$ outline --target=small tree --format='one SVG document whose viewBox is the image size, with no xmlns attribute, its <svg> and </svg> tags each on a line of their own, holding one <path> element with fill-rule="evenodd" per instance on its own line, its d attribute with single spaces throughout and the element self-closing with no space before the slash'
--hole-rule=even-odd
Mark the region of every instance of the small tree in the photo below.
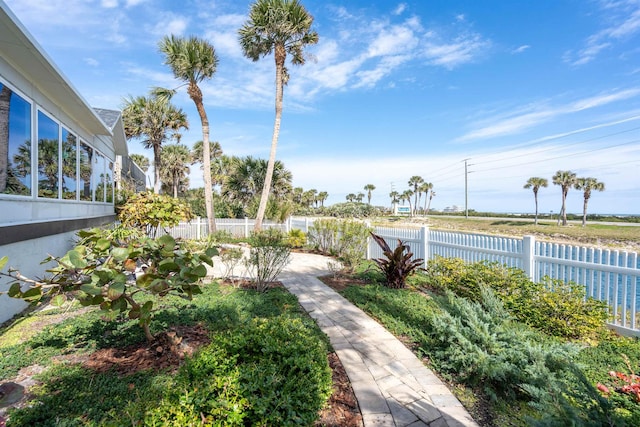
<svg viewBox="0 0 640 427">
<path fill-rule="evenodd" d="M 10 268 L 7 273 L 0 273 L 13 279 L 7 294 L 10 297 L 23 299 L 28 302 L 40 301 L 44 297 L 51 297 L 53 305 L 61 305 L 70 298 L 77 299 L 84 306 L 99 306 L 105 313 L 107 318 L 114 318 L 120 313 L 125 313 L 131 319 L 137 319 L 150 343 L 154 338 L 150 331 L 150 324 L 154 311 L 154 300 L 147 298 L 140 298 L 141 294 L 162 297 L 172 294 L 190 299 L 193 295 L 201 293 L 200 280 L 208 274 L 204 263 L 212 265 L 211 257 L 218 253 L 213 247 L 199 254 L 181 248 L 171 236 L 165 235 L 158 239 L 142 238 L 124 244 L 104 230 L 80 231 L 81 242 L 61 258 L 49 257 L 44 262 L 56 261 L 57 265 L 46 271 L 52 275 L 44 279 L 31 279 Z M 0 258 L 0 271 L 8 262 L 7 256 Z M 28 284 L 28 289 L 22 290 L 22 284 Z"/>
<path fill-rule="evenodd" d="M 143 193 L 138 193 L 129 198 L 126 204 L 121 207 L 118 216 L 123 226 L 137 228 L 143 231 L 152 237 L 156 236 L 158 227 L 163 226 L 171 227 L 176 225 L 182 220 L 188 221 L 192 219 L 190 207 L 179 199 L 164 195 L 148 192 Z"/>
<path fill-rule="evenodd" d="M 585 227 L 586 225 L 587 211 L 588 202 L 591 196 L 593 190 L 601 192 L 605 190 L 605 184 L 599 181 L 595 178 L 587 177 L 589 178 L 577 178 L 574 186 L 576 190 L 583 191 L 584 202 L 583 203 L 583 211 L 582 226 Z"/>
<path fill-rule="evenodd" d="M 524 187 L 522 188 L 527 189 L 532 188 L 534 196 L 535 202 L 535 216 L 534 225 L 537 225 L 538 221 L 538 191 L 540 187 L 548 187 L 548 180 L 544 178 L 534 177 L 530 177 Z"/>
</svg>

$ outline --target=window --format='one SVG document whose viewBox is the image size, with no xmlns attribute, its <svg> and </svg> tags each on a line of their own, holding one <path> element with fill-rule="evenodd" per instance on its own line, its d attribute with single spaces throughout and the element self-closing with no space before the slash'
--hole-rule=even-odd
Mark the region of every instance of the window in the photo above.
<svg viewBox="0 0 640 427">
<path fill-rule="evenodd" d="M 31 104 L 5 85 L 0 82 L 0 193 L 19 195 L 31 195 Z"/>
<path fill-rule="evenodd" d="M 37 131 L 38 145 L 38 196 L 48 198 L 58 198 L 59 182 L 59 152 L 60 148 L 59 137 L 59 124 L 40 111 L 38 111 L 38 127 Z"/>
<path fill-rule="evenodd" d="M 93 148 L 81 141 L 80 143 L 79 160 L 80 174 L 79 178 L 80 200 L 91 201 L 92 199 L 92 193 L 91 180 L 92 176 Z"/>
<path fill-rule="evenodd" d="M 113 184 L 114 168 L 114 163 L 110 161 L 108 164 L 108 167 L 106 179 L 106 202 L 111 203 L 113 203 L 113 194 L 114 188 Z"/>
<path fill-rule="evenodd" d="M 92 182 L 92 186 L 94 186 L 95 197 L 95 201 L 100 202 L 104 202 L 105 200 L 105 158 L 105 156 L 95 150 L 94 155 Z"/>
<path fill-rule="evenodd" d="M 76 177 L 77 155 L 77 138 L 70 131 L 63 127 L 62 132 L 62 195 L 63 199 L 74 200 L 76 199 L 77 181 Z"/>
</svg>

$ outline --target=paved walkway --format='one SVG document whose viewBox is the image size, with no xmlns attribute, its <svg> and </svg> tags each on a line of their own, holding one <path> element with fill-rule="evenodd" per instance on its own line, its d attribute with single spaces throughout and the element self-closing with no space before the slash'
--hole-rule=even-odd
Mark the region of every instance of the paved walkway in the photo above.
<svg viewBox="0 0 640 427">
<path fill-rule="evenodd" d="M 359 404 L 365 426 L 416 427 L 424 426 L 435 427 L 469 427 L 477 425 L 455 396 L 448 389 L 418 358 L 387 330 L 328 286 L 324 285 L 317 277 L 328 273 L 327 263 L 330 258 L 319 255 L 292 253 L 292 261 L 279 278 L 285 287 L 296 296 L 303 307 L 327 335 L 347 373 Z"/>
</svg>

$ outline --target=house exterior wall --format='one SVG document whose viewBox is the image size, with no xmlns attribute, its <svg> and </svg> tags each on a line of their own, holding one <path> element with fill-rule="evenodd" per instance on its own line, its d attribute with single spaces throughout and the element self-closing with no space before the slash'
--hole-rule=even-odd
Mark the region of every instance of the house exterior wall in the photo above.
<svg viewBox="0 0 640 427">
<path fill-rule="evenodd" d="M 8 256 L 8 265 L 28 277 L 44 277 L 47 266 L 39 265 L 48 255 L 62 256 L 72 247 L 77 230 L 111 223 L 115 219 L 114 198 L 116 155 L 127 155 L 126 144 L 115 145 L 113 132 L 77 92 L 0 0 L 0 89 L 9 89 L 12 96 L 20 96 L 20 106 L 30 105 L 20 117 L 30 117 L 30 141 L 23 143 L 21 138 L 28 139 L 28 125 L 23 125 L 20 131 L 12 134 L 21 136 L 12 140 L 11 115 L 0 116 L 5 130 L 0 150 L 10 161 L 0 161 L 6 165 L 0 193 L 0 257 Z M 0 323 L 5 322 L 27 306 L 24 302 L 0 294 Z M 16 146 L 30 151 L 30 178 L 22 174 L 17 166 L 27 164 L 16 160 Z M 82 144 L 91 150 L 84 165 L 91 165 L 90 178 L 82 178 Z M 41 160 L 51 165 L 57 164 L 57 175 L 47 175 L 41 171 Z M 48 136 L 39 128 L 39 119 L 44 123 L 51 123 L 56 130 Z M 8 290 L 8 278 L 0 276 L 0 292 Z M 73 154 L 65 150 L 65 141 L 75 148 Z M 68 159 L 75 157 L 75 166 L 66 168 Z M 45 147 L 49 147 L 55 154 L 48 157 Z M 73 144 L 66 137 L 75 136 Z"/>
</svg>

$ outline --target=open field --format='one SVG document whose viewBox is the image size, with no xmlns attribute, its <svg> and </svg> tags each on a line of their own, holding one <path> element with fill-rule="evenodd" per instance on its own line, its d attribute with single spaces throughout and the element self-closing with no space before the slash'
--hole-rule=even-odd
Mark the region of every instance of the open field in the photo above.
<svg viewBox="0 0 640 427">
<path fill-rule="evenodd" d="M 566 226 L 557 226 L 556 221 L 539 220 L 537 227 L 532 220 L 505 218 L 473 218 L 433 216 L 426 217 L 402 218 L 397 217 L 385 218 L 377 218 L 371 223 L 381 226 L 404 227 L 412 227 L 427 225 L 435 229 L 453 230 L 510 236 L 534 235 L 537 239 L 542 240 L 573 244 L 590 245 L 602 247 L 618 248 L 623 250 L 640 251 L 640 226 L 631 226 L 597 222 L 587 223 L 586 227 L 582 227 L 579 223 L 571 223 Z"/>
</svg>

